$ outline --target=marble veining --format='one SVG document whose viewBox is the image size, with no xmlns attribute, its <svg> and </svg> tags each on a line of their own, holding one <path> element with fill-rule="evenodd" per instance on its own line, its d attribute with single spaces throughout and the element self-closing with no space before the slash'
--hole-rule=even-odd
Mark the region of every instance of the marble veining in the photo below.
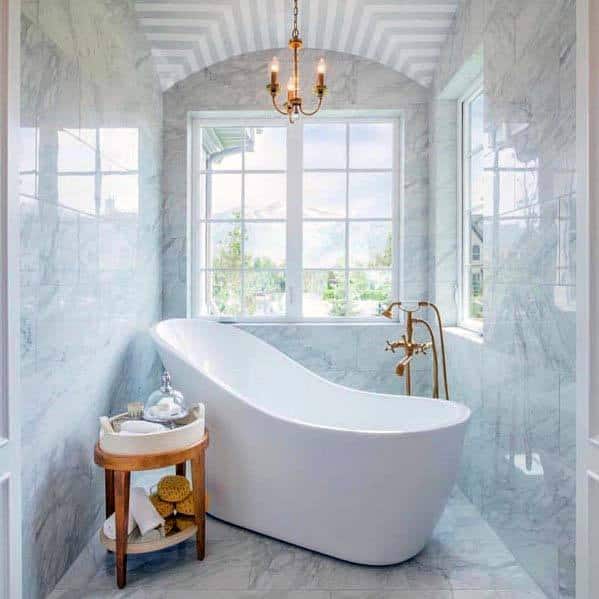
<svg viewBox="0 0 599 599">
<path fill-rule="evenodd" d="M 382 567 L 359 566 L 318 554 L 209 518 L 207 524 L 207 551 L 205 562 L 196 562 L 193 543 L 145 556 L 130 556 L 128 586 L 123 592 L 114 589 L 114 557 L 106 553 L 95 537 L 59 584 L 50 599 L 117 597 L 173 597 L 211 599 L 537 599 L 546 597 L 471 504 L 456 490 L 429 544 L 419 555 L 404 564 Z"/>
<path fill-rule="evenodd" d="M 132 0 L 95 0 L 59 1 L 31 0 L 23 3 L 21 56 L 22 152 L 20 179 L 21 362 L 22 442 L 27 465 L 23 470 L 23 500 L 24 596 L 31 599 L 46 596 L 96 531 L 103 516 L 103 477 L 92 461 L 93 445 L 97 437 L 98 417 L 122 405 L 130 398 L 143 399 L 157 380 L 158 360 L 147 330 L 161 315 L 160 272 L 160 176 L 162 152 L 162 97 L 146 41 L 138 27 Z"/>
<path fill-rule="evenodd" d="M 549 597 L 574 597 L 575 481 L 575 198 L 575 4 L 574 0 L 465 0 L 458 12 L 452 33 L 447 41 L 436 76 L 431 111 L 432 150 L 431 167 L 431 263 L 433 267 L 431 285 L 445 313 L 457 315 L 453 291 L 457 282 L 455 213 L 446 206 L 456 192 L 455 168 L 444 160 L 455 139 L 455 83 L 473 73 L 472 64 L 480 56 L 479 69 L 484 79 L 485 103 L 484 126 L 487 134 L 499 134 L 500 145 L 490 150 L 485 163 L 491 169 L 496 149 L 512 155 L 515 167 L 525 164 L 535 169 L 531 184 L 520 194 L 506 184 L 488 185 L 484 198 L 485 325 L 483 342 L 457 331 L 448 334 L 449 366 L 454 397 L 472 407 L 473 414 L 465 445 L 460 487 Z"/>
</svg>

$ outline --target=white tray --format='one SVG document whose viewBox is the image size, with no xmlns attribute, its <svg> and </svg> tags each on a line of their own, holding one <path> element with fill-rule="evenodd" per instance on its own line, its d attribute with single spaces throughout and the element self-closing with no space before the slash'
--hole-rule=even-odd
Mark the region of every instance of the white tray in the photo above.
<svg viewBox="0 0 599 599">
<path fill-rule="evenodd" d="M 186 425 L 163 431 L 138 435 L 122 435 L 115 433 L 107 433 L 100 429 L 99 438 L 100 448 L 105 452 L 120 455 L 131 455 L 161 453 L 185 448 L 195 444 L 203 438 L 205 430 L 205 420 L 202 416 L 198 418 L 198 408 L 194 408 L 193 412 L 196 416 L 196 420 Z M 111 418 L 111 421 L 120 418 L 125 414 L 121 414 Z"/>
</svg>

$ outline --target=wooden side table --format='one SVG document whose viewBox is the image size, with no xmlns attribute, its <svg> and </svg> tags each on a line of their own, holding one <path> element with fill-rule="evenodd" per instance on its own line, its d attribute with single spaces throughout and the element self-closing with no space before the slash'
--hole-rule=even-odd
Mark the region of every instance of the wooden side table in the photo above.
<svg viewBox="0 0 599 599">
<path fill-rule="evenodd" d="M 106 518 L 115 513 L 116 525 L 116 541 L 111 541 L 100 532 L 101 539 L 108 549 L 116 553 L 116 578 L 118 588 L 124 588 L 126 584 L 127 553 L 144 553 L 168 547 L 183 541 L 196 534 L 197 560 L 203 560 L 205 553 L 205 451 L 209 443 L 209 437 L 207 429 L 203 438 L 195 445 L 179 450 L 153 454 L 129 455 L 106 454 L 96 443 L 94 454 L 94 462 L 105 470 Z M 178 475 L 185 475 L 187 461 L 191 461 L 192 484 L 195 518 L 195 526 L 155 542 L 128 545 L 128 536 L 127 531 L 131 472 L 157 469 L 174 465 Z"/>
</svg>

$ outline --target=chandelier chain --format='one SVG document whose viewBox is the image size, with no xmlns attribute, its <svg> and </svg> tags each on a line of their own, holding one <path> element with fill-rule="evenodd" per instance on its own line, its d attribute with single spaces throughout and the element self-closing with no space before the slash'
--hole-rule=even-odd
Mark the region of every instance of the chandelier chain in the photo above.
<svg viewBox="0 0 599 599">
<path fill-rule="evenodd" d="M 298 6 L 298 0 L 294 0 L 293 18 L 293 22 L 292 39 L 299 39 L 298 16 L 299 11 Z"/>
</svg>

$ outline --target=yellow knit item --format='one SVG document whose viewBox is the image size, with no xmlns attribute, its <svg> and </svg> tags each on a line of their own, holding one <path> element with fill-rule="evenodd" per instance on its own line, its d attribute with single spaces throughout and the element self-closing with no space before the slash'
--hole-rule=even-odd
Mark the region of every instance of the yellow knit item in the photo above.
<svg viewBox="0 0 599 599">
<path fill-rule="evenodd" d="M 190 483 L 185 476 L 169 475 L 162 478 L 158 484 L 157 493 L 161 500 L 173 503 L 182 501 L 190 495 L 191 491 Z"/>
<path fill-rule="evenodd" d="M 173 504 L 162 500 L 160 498 L 157 494 L 150 495 L 150 500 L 159 514 L 164 518 L 165 518 L 173 514 L 175 509 Z"/>
</svg>

